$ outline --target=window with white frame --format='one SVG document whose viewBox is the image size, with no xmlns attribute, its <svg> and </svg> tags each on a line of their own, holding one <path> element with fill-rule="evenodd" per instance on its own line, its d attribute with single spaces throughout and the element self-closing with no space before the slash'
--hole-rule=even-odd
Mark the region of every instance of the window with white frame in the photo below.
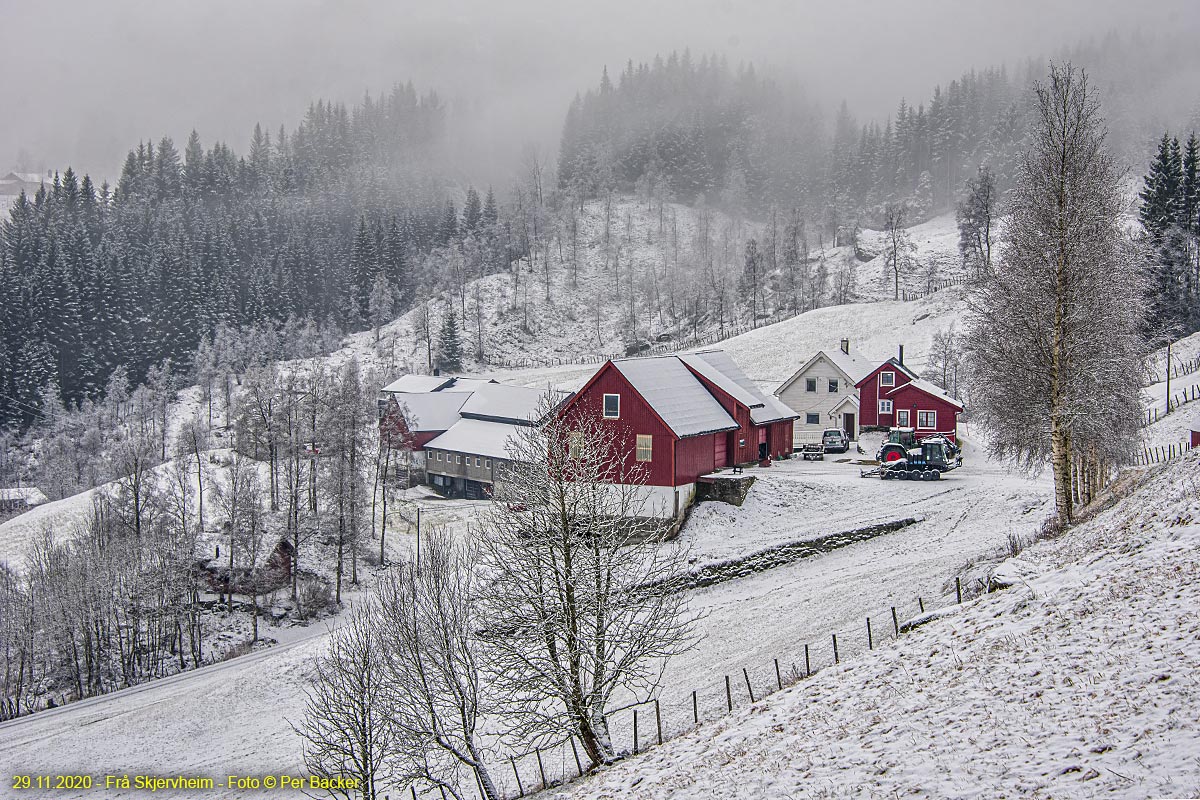
<svg viewBox="0 0 1200 800">
<path fill-rule="evenodd" d="M 619 394 L 604 394 L 603 399 L 603 418 L 616 419 L 620 417 L 620 398 Z"/>
<path fill-rule="evenodd" d="M 435 455 L 436 460 L 440 462 L 441 460 L 442 462 L 442 453 L 438 450 Z"/>
<path fill-rule="evenodd" d="M 891 414 L 893 410 L 893 401 L 891 400 L 882 399 L 878 401 L 878 413 L 883 414 Z"/>
<path fill-rule="evenodd" d="M 936 411 L 926 411 L 918 410 L 917 415 L 917 427 L 925 429 L 936 429 L 937 425 L 936 420 Z"/>
<path fill-rule="evenodd" d="M 477 468 L 482 466 L 482 458 L 476 455 L 475 460 L 475 465 Z"/>
<path fill-rule="evenodd" d="M 491 463 L 491 459 L 485 459 L 484 465 L 485 469 L 491 469 L 492 464 Z"/>
<path fill-rule="evenodd" d="M 636 460 L 640 462 L 648 462 L 652 460 L 652 435 L 638 434 L 636 438 Z"/>
<path fill-rule="evenodd" d="M 906 409 L 896 410 L 896 425 L 899 427 L 906 427 L 910 425 L 910 412 Z"/>
<path fill-rule="evenodd" d="M 830 378 L 828 381 L 828 389 L 829 393 L 835 393 L 839 392 L 840 388 L 840 383 L 839 379 L 834 378 Z"/>
<path fill-rule="evenodd" d="M 895 385 L 895 372 L 880 372 L 880 385 L 882 386 L 891 387 Z"/>
<path fill-rule="evenodd" d="M 817 378 L 806 378 L 806 392 L 817 392 Z"/>
<path fill-rule="evenodd" d="M 820 417 L 819 413 L 806 413 L 806 417 L 805 421 L 806 425 L 820 425 Z"/>
<path fill-rule="evenodd" d="M 461 464 L 462 462 L 462 456 L 460 455 L 456 455 L 455 458 L 455 463 L 457 464 Z"/>
</svg>

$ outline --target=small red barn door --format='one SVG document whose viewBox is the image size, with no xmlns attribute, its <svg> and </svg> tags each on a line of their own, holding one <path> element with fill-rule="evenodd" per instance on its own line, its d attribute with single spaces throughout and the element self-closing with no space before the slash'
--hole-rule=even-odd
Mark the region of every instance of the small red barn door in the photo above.
<svg viewBox="0 0 1200 800">
<path fill-rule="evenodd" d="M 727 435 L 724 433 L 718 433 L 714 435 L 714 468 L 720 468 L 728 465 L 727 446 Z"/>
</svg>

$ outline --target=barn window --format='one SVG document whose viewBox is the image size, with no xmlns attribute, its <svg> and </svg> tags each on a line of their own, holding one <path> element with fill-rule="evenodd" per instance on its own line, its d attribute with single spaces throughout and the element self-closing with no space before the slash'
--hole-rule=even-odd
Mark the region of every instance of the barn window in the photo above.
<svg viewBox="0 0 1200 800">
<path fill-rule="evenodd" d="M 806 392 L 817 392 L 817 378 L 806 378 Z"/>
<path fill-rule="evenodd" d="M 577 431 L 573 431 L 569 433 L 568 445 L 569 449 L 569 457 L 578 459 L 581 455 L 583 446 L 583 434 Z"/>
<path fill-rule="evenodd" d="M 442 461 L 442 454 L 439 450 L 436 454 L 436 460 L 438 461 Z"/>
<path fill-rule="evenodd" d="M 455 458 L 455 463 L 457 464 L 461 464 L 462 462 L 462 456 L 460 455 L 456 455 Z"/>
<path fill-rule="evenodd" d="M 880 386 L 895 386 L 895 372 L 880 372 Z"/>
<path fill-rule="evenodd" d="M 484 466 L 487 469 L 491 469 L 492 464 L 491 463 L 491 459 L 485 459 Z"/>
<path fill-rule="evenodd" d="M 636 438 L 636 460 L 640 462 L 648 462 L 652 460 L 652 435 L 639 434 Z"/>
<path fill-rule="evenodd" d="M 620 414 L 620 396 L 617 394 L 604 394 L 603 399 L 603 417 L 611 419 L 619 418 Z"/>
<path fill-rule="evenodd" d="M 481 457 L 476 456 L 475 459 L 475 465 L 477 468 L 482 466 L 482 461 Z"/>
<path fill-rule="evenodd" d="M 820 418 L 819 413 L 806 413 L 806 425 L 820 425 Z"/>
<path fill-rule="evenodd" d="M 924 411 L 918 410 L 917 415 L 917 424 L 918 428 L 931 429 L 936 429 L 936 411 Z"/>
<path fill-rule="evenodd" d="M 840 386 L 839 380 L 831 377 L 828 381 L 828 391 L 831 393 L 835 393 L 839 392 Z"/>
<path fill-rule="evenodd" d="M 893 410 L 893 400 L 878 400 L 878 413 L 883 414 L 891 414 Z"/>
<path fill-rule="evenodd" d="M 910 412 L 906 408 L 901 410 L 897 410 L 896 415 L 896 425 L 900 427 L 906 427 L 910 425 Z"/>
</svg>

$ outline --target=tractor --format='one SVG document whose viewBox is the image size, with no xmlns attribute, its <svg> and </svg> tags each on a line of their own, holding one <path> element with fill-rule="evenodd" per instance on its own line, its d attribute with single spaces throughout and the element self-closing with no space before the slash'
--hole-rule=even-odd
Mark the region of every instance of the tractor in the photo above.
<svg viewBox="0 0 1200 800">
<path fill-rule="evenodd" d="M 959 449 L 954 441 L 944 435 L 936 434 L 920 439 L 912 428 L 891 428 L 887 439 L 881 446 L 876 458 L 880 467 L 862 473 L 864 477 L 878 475 L 881 479 L 918 480 L 940 480 L 942 473 L 961 467 L 962 458 Z"/>
</svg>

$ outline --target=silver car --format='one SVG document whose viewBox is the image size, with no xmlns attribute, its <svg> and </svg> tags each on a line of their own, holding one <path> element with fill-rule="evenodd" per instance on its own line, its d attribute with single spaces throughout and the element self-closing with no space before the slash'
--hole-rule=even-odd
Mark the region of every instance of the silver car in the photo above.
<svg viewBox="0 0 1200 800">
<path fill-rule="evenodd" d="M 839 428 L 832 428 L 823 430 L 822 439 L 822 443 L 823 447 L 826 452 L 833 452 L 844 453 L 848 451 L 850 442 L 849 438 L 845 432 Z"/>
</svg>

